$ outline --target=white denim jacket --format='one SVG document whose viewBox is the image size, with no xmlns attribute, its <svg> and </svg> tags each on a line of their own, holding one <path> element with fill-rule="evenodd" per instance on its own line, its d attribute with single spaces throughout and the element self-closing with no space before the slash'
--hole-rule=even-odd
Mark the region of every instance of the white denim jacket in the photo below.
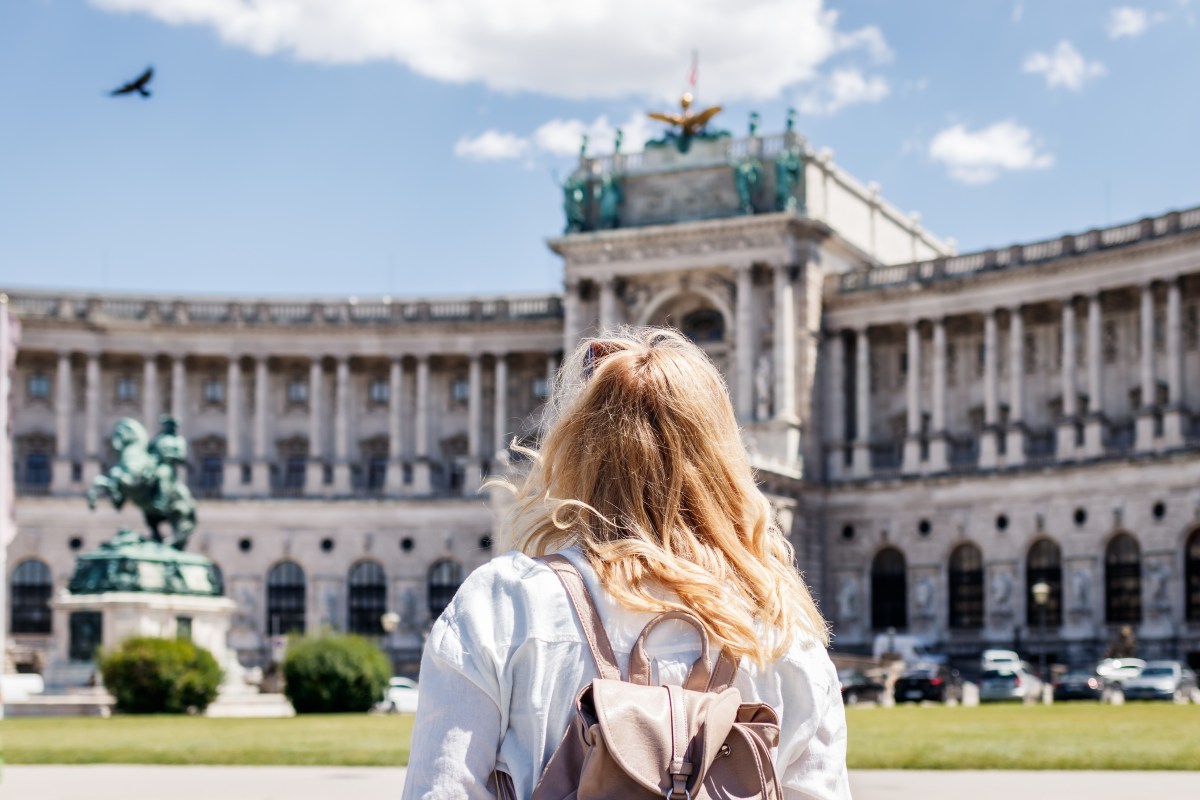
<svg viewBox="0 0 1200 800">
<path fill-rule="evenodd" d="M 598 675 L 577 620 L 557 576 L 546 565 L 513 551 L 472 572 L 431 631 L 421 664 L 419 700 L 403 800 L 447 800 L 492 798 L 486 783 L 497 765 L 512 776 L 518 798 L 529 798 L 537 780 L 568 727 L 578 692 Z M 836 672 L 823 646 L 795 641 L 786 656 L 762 670 L 744 659 L 734 683 L 746 702 L 767 702 L 780 714 L 781 737 L 775 760 L 786 798 L 850 799 L 847 775 L 845 717 Z M 579 568 L 595 601 L 624 675 L 632 646 L 652 614 L 626 610 L 604 590 L 579 550 L 571 547 L 562 552 Z M 701 649 L 696 631 L 681 622 L 669 621 L 657 627 L 647 643 L 659 683 L 681 684 Z"/>
</svg>

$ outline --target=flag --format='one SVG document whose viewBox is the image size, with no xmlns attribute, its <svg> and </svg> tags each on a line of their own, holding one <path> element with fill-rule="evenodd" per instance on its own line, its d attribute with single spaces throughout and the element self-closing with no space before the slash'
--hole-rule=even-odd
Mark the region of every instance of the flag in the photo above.
<svg viewBox="0 0 1200 800">
<path fill-rule="evenodd" d="M 688 85 L 694 90 L 697 84 L 698 72 L 698 52 L 693 50 L 691 68 L 688 77 Z"/>
</svg>

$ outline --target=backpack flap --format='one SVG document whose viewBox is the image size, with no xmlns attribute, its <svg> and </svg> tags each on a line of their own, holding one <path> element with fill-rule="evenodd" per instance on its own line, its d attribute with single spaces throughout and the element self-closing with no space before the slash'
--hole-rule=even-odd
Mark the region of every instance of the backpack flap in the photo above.
<svg viewBox="0 0 1200 800">
<path fill-rule="evenodd" d="M 688 784 L 695 786 L 700 784 L 731 730 L 739 712 L 741 697 L 737 688 L 729 688 L 719 694 L 685 690 L 678 687 L 644 686 L 617 680 L 597 679 L 592 682 L 590 700 L 607 750 L 619 767 L 645 789 L 660 795 L 668 795 L 676 785 L 671 773 L 678 775 L 680 759 L 687 761 Z M 586 705 L 588 698 L 581 696 L 581 704 Z"/>
</svg>

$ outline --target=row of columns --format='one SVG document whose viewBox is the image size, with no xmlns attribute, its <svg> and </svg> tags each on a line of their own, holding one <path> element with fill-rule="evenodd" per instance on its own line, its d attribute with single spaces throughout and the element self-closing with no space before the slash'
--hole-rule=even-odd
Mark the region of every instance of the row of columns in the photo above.
<svg viewBox="0 0 1200 800">
<path fill-rule="evenodd" d="M 772 391 L 774 402 L 774 417 L 797 425 L 796 339 L 796 279 L 799 268 L 786 264 L 776 264 L 771 267 L 773 290 L 774 315 L 772 373 Z M 734 406 L 739 420 L 746 422 L 755 420 L 755 370 L 757 361 L 756 310 L 753 263 L 740 263 L 733 266 L 735 281 L 734 338 Z M 571 353 L 587 329 L 577 280 L 567 280 L 564 294 L 564 353 Z M 617 277 L 608 276 L 598 280 L 598 302 L 597 329 L 600 335 L 617 330 L 624 322 L 617 290 Z"/>
<path fill-rule="evenodd" d="M 253 399 L 251 452 L 243 453 L 243 357 L 229 358 L 225 396 L 227 467 L 224 474 L 224 492 L 231 494 L 243 493 L 242 464 L 251 464 L 249 493 L 264 494 L 270 490 L 270 453 L 268 441 L 269 398 L 268 356 L 249 356 L 253 361 Z M 481 466 L 492 455 L 484 449 L 490 444 L 493 452 L 507 448 L 512 428 L 508 410 L 508 353 L 493 353 L 495 394 L 492 443 L 484 443 L 483 377 L 482 353 L 468 355 L 468 459 L 475 475 L 467 475 L 468 484 L 478 483 Z M 75 405 L 70 350 L 58 353 L 56 380 L 56 464 L 53 473 L 55 490 L 70 490 L 73 483 L 72 419 Z M 430 492 L 430 355 L 415 357 L 415 388 L 413 404 L 413 494 Z M 351 491 L 349 434 L 350 400 L 349 356 L 334 356 L 333 493 L 342 495 Z M 100 354 L 93 352 L 85 355 L 83 450 L 83 480 L 88 483 L 98 472 L 102 460 Z M 389 493 L 402 491 L 404 449 L 401 406 L 406 380 L 402 357 L 393 357 L 389 364 L 388 453 L 387 489 Z M 310 489 L 324 483 L 324 379 L 323 358 L 310 361 L 308 396 L 309 462 L 305 481 Z M 146 355 L 143 365 L 142 418 L 153 436 L 162 404 L 159 397 L 158 355 Z M 186 436 L 186 378 L 185 355 L 171 355 L 171 413 Z M 559 365 L 556 354 L 547 356 L 547 383 L 552 384 Z"/>
<path fill-rule="evenodd" d="M 1166 326 L 1166 366 L 1167 404 L 1161 411 L 1163 420 L 1161 440 L 1157 428 L 1157 382 L 1155 353 L 1154 284 L 1140 285 L 1139 321 L 1141 345 L 1139 357 L 1140 408 L 1136 409 L 1136 451 L 1183 445 L 1183 372 L 1181 292 L 1179 278 L 1167 281 Z M 1102 307 L 1099 291 L 1086 296 L 1086 386 L 1089 401 L 1082 444 L 1077 446 L 1077 425 L 1081 422 L 1076 375 L 1076 295 L 1061 300 L 1062 363 L 1061 367 L 1062 415 L 1057 425 L 1057 459 L 1096 458 L 1104 454 L 1104 367 Z M 983 314 L 983 393 L 984 427 L 979 444 L 978 467 L 1018 466 L 1025 462 L 1025 340 L 1023 306 L 1018 304 L 1006 308 L 1009 321 L 1008 415 L 1003 454 L 999 445 L 998 309 L 990 309 Z M 924 431 L 921 389 L 921 335 L 919 318 L 907 322 L 906 430 L 901 471 L 908 473 L 941 472 L 948 468 L 946 405 L 946 317 L 932 318 L 932 352 L 929 431 Z M 856 424 L 850 468 L 854 478 L 871 475 L 871 440 L 870 343 L 867 327 L 853 329 L 856 357 L 854 381 Z M 830 422 L 836 432 L 846 431 L 842 399 L 844 350 L 841 334 L 834 334 L 829 341 L 831 394 L 829 398 Z M 843 475 L 841 447 L 837 447 L 829 465 L 833 477 Z"/>
</svg>

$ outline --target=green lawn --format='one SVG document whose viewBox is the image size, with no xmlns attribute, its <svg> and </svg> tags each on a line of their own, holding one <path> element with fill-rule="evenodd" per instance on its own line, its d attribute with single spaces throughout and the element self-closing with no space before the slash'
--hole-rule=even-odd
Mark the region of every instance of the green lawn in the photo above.
<svg viewBox="0 0 1200 800">
<path fill-rule="evenodd" d="M 407 765 L 413 717 L 409 715 L 355 715 L 304 716 L 288 719 L 212 719 L 200 717 L 151 716 L 147 717 L 115 716 L 111 718 L 5 719 L 0 724 L 5 764 L 90 764 L 113 763 L 169 764 L 397 766 Z"/>
<path fill-rule="evenodd" d="M 1200 707 L 1157 703 L 1128 703 L 1117 707 L 1092 703 L 1062 703 L 1049 706 L 993 705 L 948 708 L 944 707 L 849 708 L 848 713 L 850 768 L 877 769 L 979 769 L 1200 770 Z"/>
<path fill-rule="evenodd" d="M 851 768 L 975 769 L 1157 769 L 1200 770 L 1200 706 L 1131 703 L 1121 706 L 1062 704 L 1046 707 L 1025 706 L 854 708 L 848 711 Z M 393 766 L 407 764 L 412 716 L 339 715 L 298 717 L 294 719 L 242 720 L 177 717 L 114 717 L 110 719 L 11 719 L 0 722 L 4 761 L 9 764 L 92 763 Z"/>
</svg>

